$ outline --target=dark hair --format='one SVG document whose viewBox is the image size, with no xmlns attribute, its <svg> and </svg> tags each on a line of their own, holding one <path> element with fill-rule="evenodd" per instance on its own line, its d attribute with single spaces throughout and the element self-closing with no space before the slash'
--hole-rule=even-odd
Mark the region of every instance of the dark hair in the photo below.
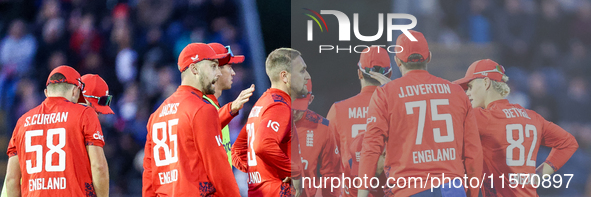
<svg viewBox="0 0 591 197">
<path fill-rule="evenodd" d="M 67 91 L 75 85 L 67 83 L 65 83 L 66 78 L 63 74 L 59 73 L 55 73 L 48 79 L 51 81 L 56 81 L 58 82 L 48 84 L 47 86 L 47 90 L 51 92 L 63 92 Z"/>
<path fill-rule="evenodd" d="M 57 80 L 65 80 L 66 78 L 63 74 L 59 73 L 57 73 L 53 74 L 49 79 L 52 81 Z"/>
<path fill-rule="evenodd" d="M 364 79 L 365 81 L 368 85 L 373 85 L 378 86 L 382 85 L 379 81 L 373 78 L 368 74 L 366 73 L 362 70 L 361 72 L 363 77 L 363 81 Z M 389 78 L 391 77 L 392 72 L 389 73 L 385 75 L 385 76 Z"/>
<path fill-rule="evenodd" d="M 414 53 L 416 54 L 411 54 L 408 59 L 412 61 L 405 62 L 403 61 L 402 60 L 402 65 L 409 70 L 426 70 L 427 65 L 427 61 L 422 55 L 418 54 Z M 414 60 L 421 60 L 419 61 L 413 61 Z"/>
</svg>

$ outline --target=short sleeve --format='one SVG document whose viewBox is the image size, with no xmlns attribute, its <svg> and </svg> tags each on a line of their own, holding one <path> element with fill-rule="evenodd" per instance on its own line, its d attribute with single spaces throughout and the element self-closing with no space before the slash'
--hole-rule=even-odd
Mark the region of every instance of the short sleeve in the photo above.
<svg viewBox="0 0 591 197">
<path fill-rule="evenodd" d="M 16 140 L 13 134 L 13 137 L 10 139 L 9 144 L 7 149 L 7 153 L 8 157 L 12 157 L 13 156 L 18 155 L 18 154 L 15 144 L 16 144 Z M 16 133 L 16 130 L 15 131 Z"/>
<path fill-rule="evenodd" d="M 102 147 L 105 145 L 104 138 L 102 131 L 102 130 L 98 116 L 93 110 L 88 110 L 91 108 L 87 108 L 83 111 L 82 116 L 82 130 L 84 137 L 85 141 L 85 145 L 92 145 Z"/>
<path fill-rule="evenodd" d="M 8 157 L 12 157 L 13 156 L 18 155 L 18 153 L 16 145 L 18 144 L 17 139 L 18 133 L 21 127 L 19 126 L 21 122 L 20 123 L 20 119 L 17 123 L 17 126 L 14 128 L 11 139 L 10 140 L 8 145 L 7 152 Z"/>
</svg>

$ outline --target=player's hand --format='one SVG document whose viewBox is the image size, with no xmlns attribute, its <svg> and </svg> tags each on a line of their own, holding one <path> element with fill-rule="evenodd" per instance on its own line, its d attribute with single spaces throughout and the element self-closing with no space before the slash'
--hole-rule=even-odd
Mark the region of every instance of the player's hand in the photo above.
<svg viewBox="0 0 591 197">
<path fill-rule="evenodd" d="M 253 83 L 250 87 L 242 91 L 238 97 L 232 102 L 231 109 L 232 114 L 234 114 L 238 113 L 239 110 L 243 108 L 244 103 L 248 102 L 250 97 L 252 96 L 255 89 L 255 85 Z"/>
<path fill-rule="evenodd" d="M 369 194 L 369 190 L 361 189 L 358 190 L 358 195 L 356 196 L 361 197 L 367 197 Z"/>
<path fill-rule="evenodd" d="M 291 177 L 286 177 L 282 182 L 286 183 L 290 183 L 291 179 Z"/>
<path fill-rule="evenodd" d="M 540 181 L 540 179 L 542 179 L 544 175 L 550 175 L 554 174 L 555 171 L 554 170 L 550 165 L 545 162 L 536 168 L 536 173 L 538 176 L 534 179 L 533 177 L 532 180 L 533 182 L 539 185 Z"/>
<path fill-rule="evenodd" d="M 301 179 L 292 179 L 292 183 L 295 189 L 295 197 L 297 197 L 301 196 L 302 192 L 302 186 Z"/>
<path fill-rule="evenodd" d="M 374 71 L 370 71 L 369 74 L 370 76 L 378 81 L 383 85 L 391 81 L 391 79 L 379 73 Z"/>
<path fill-rule="evenodd" d="M 284 183 L 288 183 L 292 182 L 292 186 L 293 186 L 295 190 L 295 195 L 293 196 L 297 197 L 301 196 L 302 192 L 301 179 L 293 179 L 290 177 L 286 177 L 283 181 Z"/>
</svg>

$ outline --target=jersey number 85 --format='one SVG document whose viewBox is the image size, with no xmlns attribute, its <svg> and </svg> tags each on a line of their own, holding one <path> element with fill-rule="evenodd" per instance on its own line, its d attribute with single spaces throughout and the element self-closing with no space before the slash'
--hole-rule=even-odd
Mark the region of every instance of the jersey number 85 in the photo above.
<svg viewBox="0 0 591 197">
<path fill-rule="evenodd" d="M 173 119 L 166 122 L 160 122 L 153 124 L 152 131 L 152 139 L 155 144 L 153 147 L 153 155 L 156 166 L 163 166 L 171 164 L 178 162 L 178 148 L 176 127 L 172 128 L 178 124 L 178 117 L 177 119 Z M 164 154 L 164 158 L 159 157 L 161 156 L 159 149 L 163 149 Z M 159 130 L 161 133 L 161 138 L 159 138 Z"/>
</svg>

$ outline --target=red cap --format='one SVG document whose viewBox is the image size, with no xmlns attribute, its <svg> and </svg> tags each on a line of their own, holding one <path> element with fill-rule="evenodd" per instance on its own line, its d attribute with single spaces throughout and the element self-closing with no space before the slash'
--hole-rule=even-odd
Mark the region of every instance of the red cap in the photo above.
<svg viewBox="0 0 591 197">
<path fill-rule="evenodd" d="M 306 86 L 309 93 L 304 96 L 306 97 L 302 97 L 305 95 L 302 95 L 295 100 L 292 104 L 292 109 L 297 110 L 307 110 L 308 108 L 309 102 L 311 98 L 312 92 L 312 84 L 311 79 L 308 79 Z"/>
<path fill-rule="evenodd" d="M 199 62 L 203 60 L 209 60 L 222 59 L 228 56 L 228 54 L 217 54 L 209 45 L 202 43 L 191 43 L 184 48 L 181 52 L 179 56 L 178 63 L 178 67 L 181 72 L 186 70 L 190 64 Z"/>
<path fill-rule="evenodd" d="M 362 72 L 369 73 L 369 71 L 373 71 L 378 72 L 385 75 L 391 72 L 391 63 L 388 51 L 382 47 L 376 46 L 371 47 L 367 48 L 361 53 L 359 62 L 358 63 L 359 68 Z"/>
<path fill-rule="evenodd" d="M 63 65 L 53 69 L 48 78 L 46 84 L 46 86 L 52 83 L 68 83 L 77 86 L 79 89 L 84 90 L 84 85 L 81 81 L 80 78 L 80 74 L 73 68 L 69 66 Z M 50 80 L 51 76 L 52 76 L 57 73 L 58 73 L 62 74 L 65 78 L 66 79 L 58 80 Z M 78 103 L 83 102 L 85 102 L 84 98 L 81 94 L 78 100 Z"/>
<path fill-rule="evenodd" d="M 85 90 L 82 92 L 84 96 L 89 101 L 91 105 L 95 110 L 97 112 L 101 114 L 114 114 L 113 110 L 109 106 L 111 98 L 109 98 L 109 91 L 107 83 L 98 75 L 94 74 L 87 74 L 81 77 L 82 82 L 85 83 Z M 99 99 L 105 99 L 109 101 L 101 101 L 101 104 L 99 104 Z M 104 104 L 104 102 L 108 102 L 108 105 Z"/>
<path fill-rule="evenodd" d="M 421 62 L 425 61 L 429 57 L 430 53 L 427 41 L 422 33 L 412 30 L 408 30 L 414 37 L 418 41 L 412 41 L 404 34 L 399 35 L 397 39 L 396 44 L 402 47 L 402 51 L 396 54 L 397 58 L 404 62 Z M 420 54 L 423 58 L 413 59 L 409 59 L 409 56 L 413 54 Z"/>
<path fill-rule="evenodd" d="M 245 57 L 242 55 L 234 55 L 231 50 L 229 46 L 223 46 L 222 44 L 218 43 L 209 43 L 208 45 L 218 54 L 229 54 L 229 56 L 225 58 L 219 60 L 219 66 L 222 66 L 228 64 L 238 64 L 244 62 Z"/>
<path fill-rule="evenodd" d="M 466 73 L 464 78 L 459 79 L 453 82 L 453 83 L 461 85 L 466 91 L 467 87 L 467 84 L 474 79 L 487 77 L 495 81 L 499 82 L 503 82 L 503 76 L 505 73 L 504 67 L 497 63 L 489 59 L 484 59 L 476 61 L 470 65 Z"/>
</svg>

